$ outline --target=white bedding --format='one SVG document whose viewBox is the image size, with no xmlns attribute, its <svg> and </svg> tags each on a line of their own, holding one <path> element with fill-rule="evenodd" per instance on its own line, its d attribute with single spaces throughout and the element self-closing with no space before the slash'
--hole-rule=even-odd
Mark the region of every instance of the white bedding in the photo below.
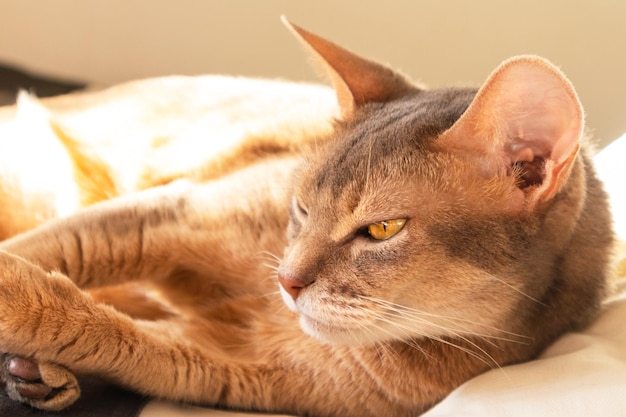
<svg viewBox="0 0 626 417">
<path fill-rule="evenodd" d="M 626 278 L 622 277 L 615 296 L 607 305 L 601 316 L 586 331 L 564 335 L 536 360 L 523 364 L 496 369 L 472 379 L 451 393 L 448 397 L 422 417 L 522 417 L 613 417 L 626 416 Z M 626 242 L 626 194 L 622 183 L 626 177 L 626 134 L 597 155 L 596 165 L 610 195 L 615 219 L 616 230 L 620 239 Z M 140 417 L 232 417 L 252 414 L 230 413 L 200 408 L 186 408 L 160 401 L 153 401 L 145 408 Z"/>
<path fill-rule="evenodd" d="M 494 370 L 475 378 L 457 389 L 449 397 L 427 413 L 423 417 L 456 417 L 460 416 L 501 417 L 550 417 L 554 416 L 573 417 L 609 417 L 626 416 L 626 287 L 622 287 L 621 298 L 613 301 L 599 319 L 584 332 L 565 335 L 550 347 L 539 359 L 523 364 Z"/>
</svg>

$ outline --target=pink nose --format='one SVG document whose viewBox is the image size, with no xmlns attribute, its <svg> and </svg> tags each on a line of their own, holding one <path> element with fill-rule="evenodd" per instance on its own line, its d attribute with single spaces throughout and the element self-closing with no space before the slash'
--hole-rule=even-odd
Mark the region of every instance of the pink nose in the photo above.
<svg viewBox="0 0 626 417">
<path fill-rule="evenodd" d="M 278 280 L 280 284 L 283 288 L 295 301 L 298 297 L 302 289 L 308 285 L 301 280 L 294 278 L 289 278 L 281 274 L 278 275 Z"/>
</svg>

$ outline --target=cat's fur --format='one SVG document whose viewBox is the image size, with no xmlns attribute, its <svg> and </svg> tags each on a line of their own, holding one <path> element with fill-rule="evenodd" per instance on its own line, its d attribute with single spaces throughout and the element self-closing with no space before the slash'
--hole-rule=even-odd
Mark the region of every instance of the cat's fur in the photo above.
<svg viewBox="0 0 626 417">
<path fill-rule="evenodd" d="M 28 398 L 28 383 L 2 371 L 11 397 L 47 410 L 69 405 L 79 392 L 72 374 L 89 373 L 152 396 L 241 409 L 266 410 L 321 416 L 415 416 L 439 401 L 456 386 L 488 369 L 532 358 L 563 332 L 586 325 L 597 313 L 606 292 L 607 265 L 612 236 L 605 195 L 590 166 L 583 134 L 583 112 L 572 86 L 558 69 L 539 57 L 511 58 L 494 71 L 481 89 L 419 89 L 397 72 L 362 58 L 297 27 L 292 28 L 329 72 L 339 103 L 338 121 L 328 123 L 336 108 L 322 104 L 309 130 L 306 115 L 290 115 L 286 123 L 244 129 L 237 140 L 193 169 L 159 173 L 158 164 L 145 163 L 150 169 L 129 174 L 142 188 L 165 184 L 100 203 L 1 243 L 0 268 L 0 350 L 29 360 L 40 365 L 35 376 L 56 389 L 45 398 Z M 106 181 L 79 193 L 110 190 L 87 202 L 123 193 L 107 155 L 95 157 L 65 129 L 73 117 L 57 116 L 56 133 L 79 161 L 98 161 Z M 366 231 L 371 223 L 406 218 L 405 227 L 387 240 L 373 240 Z M 182 106 L 155 112 L 155 118 L 189 117 Z M 222 109 L 208 106 L 201 111 L 219 116 Z M 115 95 L 99 107 L 116 105 Z M 191 182 L 171 181 L 180 177 L 191 177 Z"/>
</svg>

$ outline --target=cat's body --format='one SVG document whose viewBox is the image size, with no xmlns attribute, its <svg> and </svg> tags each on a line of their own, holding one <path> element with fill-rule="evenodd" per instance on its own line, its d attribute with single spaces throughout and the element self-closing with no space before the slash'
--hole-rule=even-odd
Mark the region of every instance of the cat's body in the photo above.
<svg viewBox="0 0 626 417">
<path fill-rule="evenodd" d="M 0 350 L 38 362 L 42 379 L 51 387 L 57 380 L 68 385 L 43 399 L 25 395 L 24 383 L 3 372 L 11 396 L 49 410 L 70 404 L 77 393 L 71 373 L 91 373 L 149 395 L 227 407 L 318 415 L 414 416 L 427 409 L 464 381 L 488 369 L 532 358 L 561 333 L 587 324 L 597 312 L 604 295 L 611 234 L 606 199 L 581 147 L 582 111 L 571 86 L 559 71 L 533 56 L 509 61 L 496 70 L 481 90 L 421 90 L 384 67 L 359 58 L 298 28 L 297 32 L 328 64 L 339 101 L 342 120 L 333 125 L 322 122 L 309 132 L 299 121 L 278 147 L 235 147 L 232 165 L 209 162 L 208 169 L 167 176 L 163 183 L 183 176 L 203 181 L 178 181 L 102 203 L 4 242 L 1 248 L 26 260 L 0 254 Z M 322 105 L 323 121 L 335 112 L 334 107 Z"/>
</svg>

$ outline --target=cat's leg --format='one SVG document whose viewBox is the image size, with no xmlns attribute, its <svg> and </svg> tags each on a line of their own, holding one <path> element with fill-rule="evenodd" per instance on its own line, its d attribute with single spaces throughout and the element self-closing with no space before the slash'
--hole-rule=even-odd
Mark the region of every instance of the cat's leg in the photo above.
<svg viewBox="0 0 626 417">
<path fill-rule="evenodd" d="M 241 385 L 236 380 L 246 380 L 245 371 L 211 358 L 211 350 L 180 338 L 178 331 L 162 332 L 140 325 L 128 316 L 94 300 L 65 277 L 57 273 L 48 273 L 16 256 L 0 251 L 0 350 L 14 354 L 5 356 L 3 378 L 11 397 L 44 409 L 57 409 L 71 401 L 63 390 L 55 391 L 55 383 L 48 380 L 47 367 L 32 369 L 35 364 L 57 363 L 56 372 L 66 367 L 75 372 L 93 374 L 146 394 L 168 398 L 218 404 L 225 393 L 225 384 Z M 15 366 L 15 356 L 33 359 Z M 263 390 L 257 381 L 250 389 Z M 76 385 L 72 376 L 66 376 L 72 386 Z"/>
<path fill-rule="evenodd" d="M 14 400 L 42 409 L 53 411 L 62 410 L 76 401 L 80 395 L 80 389 L 77 379 L 67 368 L 50 363 L 39 365 L 33 361 L 9 354 L 0 354 L 0 382 L 9 397 Z"/>
<path fill-rule="evenodd" d="M 118 198 L 86 209 L 70 217 L 49 222 L 29 232 L 0 243 L 0 249 L 17 255 L 41 267 L 46 271 L 60 271 L 82 289 L 118 284 L 136 280 L 157 280 L 169 276 L 179 268 L 201 264 L 208 276 L 223 277 L 221 284 L 256 285 L 257 279 L 250 277 L 250 282 L 241 282 L 250 268 L 257 269 L 263 252 L 282 253 L 288 216 L 287 210 L 289 198 L 286 184 L 294 162 L 284 162 L 254 167 L 206 184 L 190 184 L 184 181 Z"/>
<path fill-rule="evenodd" d="M 374 410 L 385 410 L 384 406 L 374 402 L 390 403 L 385 394 L 379 393 L 371 379 L 359 365 L 360 360 L 350 355 L 334 356 L 330 347 L 306 337 L 282 321 L 280 338 L 272 344 L 272 350 L 260 356 L 255 352 L 264 348 L 259 341 L 248 340 L 249 355 L 243 355 L 236 359 L 214 347 L 210 338 L 197 334 L 197 339 L 181 337 L 181 329 L 156 322 L 136 321 L 112 308 L 96 302 L 64 276 L 56 273 L 48 273 L 16 256 L 0 251 L 0 350 L 40 363 L 55 363 L 78 374 L 89 373 L 146 395 L 190 402 L 248 409 L 319 414 L 334 410 L 334 415 L 350 415 L 362 398 L 367 397 Z M 326 390 L 337 391 L 347 390 L 353 394 L 349 399 L 337 395 L 321 401 Z M 35 403 L 38 407 L 51 408 L 49 404 Z M 46 377 L 40 368 L 42 380 Z M 291 349 L 282 350 L 289 344 Z"/>
<path fill-rule="evenodd" d="M 256 189 L 257 195 L 248 194 L 264 217 L 257 218 L 248 209 L 249 202 L 229 185 L 217 183 L 198 187 L 168 186 L 102 204 L 66 219 L 51 222 L 23 235 L 1 243 L 0 249 L 17 254 L 19 258 L 1 252 L 0 279 L 0 351 L 26 358 L 37 364 L 41 377 L 29 379 L 28 390 L 22 383 L 25 375 L 8 375 L 4 377 L 6 388 L 13 391 L 12 397 L 42 408 L 55 409 L 68 398 L 71 390 L 78 396 L 78 387 L 71 372 L 64 381 L 50 380 L 48 369 L 63 369 L 63 365 L 74 371 L 94 372 L 106 378 L 111 370 L 94 367 L 91 360 L 101 352 L 111 352 L 120 363 L 136 360 L 119 349 L 134 350 L 138 340 L 123 338 L 113 342 L 105 340 L 118 327 L 134 329 L 135 323 L 130 318 L 101 303 L 117 306 L 129 298 L 129 291 L 122 300 L 109 289 L 100 291 L 95 288 L 120 288 L 131 281 L 146 280 L 175 283 L 182 281 L 211 288 L 230 285 L 254 292 L 254 286 L 261 282 L 269 283 L 270 269 L 265 268 L 263 277 L 258 277 L 261 251 L 269 249 L 277 253 L 282 247 L 285 207 L 266 197 L 277 194 L 259 185 Z M 136 315 L 137 304 L 133 300 L 133 311 L 123 311 L 140 318 L 157 316 L 162 319 L 173 315 L 168 307 L 141 296 L 143 304 L 141 314 Z M 277 229 L 261 241 L 247 237 L 258 223 Z M 176 275 L 182 266 L 188 269 L 200 265 L 203 275 L 194 274 L 195 284 L 187 277 L 179 280 Z M 82 346 L 79 363 L 71 356 L 61 363 L 58 359 L 69 352 L 75 342 L 77 349 Z M 50 346 L 50 340 L 67 342 L 48 354 L 42 352 Z M 53 388 L 43 402 L 37 390 Z M 130 387 L 142 391 L 142 381 L 135 381 Z M 113 315 L 116 322 L 107 329 L 106 324 Z M 89 318 L 80 325 L 75 317 Z M 77 339 L 84 340 L 88 345 L 80 345 Z M 238 221 L 228 221 L 233 214 Z M 99 329 L 94 335 L 91 331 L 95 326 Z M 92 295 L 80 289 L 87 287 Z"/>
<path fill-rule="evenodd" d="M 124 282 L 167 273 L 168 266 L 178 261 L 176 252 L 168 249 L 180 245 L 181 241 L 173 231 L 177 227 L 180 233 L 184 234 L 189 221 L 185 208 L 187 204 L 184 187 L 170 185 L 105 202 L 81 211 L 67 218 L 50 221 L 30 231 L 0 243 L 0 249 L 17 255 L 40 266 L 47 271 L 60 271 L 82 288 L 112 285 Z M 161 269 L 155 268 L 155 259 Z"/>
<path fill-rule="evenodd" d="M 51 363 L 43 363 L 39 364 L 32 360 L 9 354 L 0 354 L 0 389 L 4 389 L 11 399 L 37 408 L 54 411 L 64 409 L 76 401 L 80 395 L 80 387 L 76 377 L 67 368 Z M 129 283 L 124 285 L 96 288 L 88 291 L 94 301 L 112 306 L 116 309 L 134 318 L 149 320 L 165 320 L 174 316 L 173 312 L 168 309 L 168 305 L 155 299 L 149 298 L 138 283 Z"/>
</svg>

